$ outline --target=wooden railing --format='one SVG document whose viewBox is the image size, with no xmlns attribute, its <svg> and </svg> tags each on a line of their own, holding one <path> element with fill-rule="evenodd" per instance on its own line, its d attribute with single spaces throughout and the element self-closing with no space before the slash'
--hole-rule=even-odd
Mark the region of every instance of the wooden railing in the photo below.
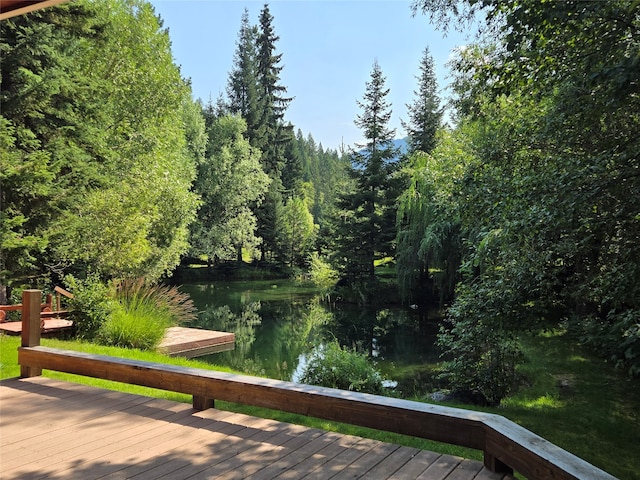
<svg viewBox="0 0 640 480">
<path fill-rule="evenodd" d="M 41 318 L 62 317 L 67 317 L 68 311 L 62 309 L 62 297 L 66 297 L 72 299 L 74 298 L 73 294 L 60 287 L 56 286 L 54 289 L 55 295 L 49 294 L 46 295 L 45 302 L 40 304 L 40 314 Z M 7 312 L 23 310 L 23 304 L 15 304 L 13 305 L 0 305 L 0 323 L 5 322 Z"/>
<path fill-rule="evenodd" d="M 433 440 L 484 451 L 484 465 L 492 471 L 509 472 L 516 471 L 528 478 L 539 479 L 613 479 L 614 477 L 520 426 L 499 415 L 453 408 L 379 396 L 240 375 L 56 349 L 39 346 L 39 290 L 26 290 L 23 297 L 23 315 L 22 346 L 18 349 L 22 377 L 41 375 L 42 369 L 47 369 L 179 392 L 192 395 L 194 408 L 200 410 L 213 407 L 215 399 L 268 408 Z"/>
</svg>

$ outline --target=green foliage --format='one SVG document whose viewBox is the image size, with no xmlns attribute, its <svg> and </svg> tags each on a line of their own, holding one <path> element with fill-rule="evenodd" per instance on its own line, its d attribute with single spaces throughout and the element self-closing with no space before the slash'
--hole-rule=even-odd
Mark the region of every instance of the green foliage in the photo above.
<svg viewBox="0 0 640 480">
<path fill-rule="evenodd" d="M 361 279 L 375 279 L 374 262 L 377 256 L 393 255 L 393 242 L 395 235 L 396 202 L 401 190 L 401 184 L 397 172 L 398 168 L 397 151 L 393 144 L 395 131 L 388 127 L 391 115 L 390 105 L 385 101 L 390 89 L 385 88 L 385 79 L 379 65 L 375 61 L 371 75 L 371 80 L 367 82 L 363 101 L 358 103 L 362 111 L 355 121 L 356 126 L 362 129 L 367 144 L 358 146 L 361 150 L 350 152 L 351 167 L 349 173 L 353 180 L 352 188 L 343 192 L 339 201 L 339 225 L 336 238 L 338 262 L 351 282 Z"/>
<path fill-rule="evenodd" d="M 64 280 L 65 286 L 73 293 L 74 298 L 68 300 L 70 315 L 70 319 L 73 320 L 77 337 L 81 339 L 92 340 L 110 316 L 115 307 L 112 288 L 108 286 L 95 274 L 90 274 L 84 279 L 78 279 L 71 275 L 65 276 Z"/>
<path fill-rule="evenodd" d="M 331 267 L 331 265 L 315 252 L 310 255 L 310 267 L 309 274 L 313 283 L 321 290 L 321 296 L 328 298 L 331 292 L 334 288 L 339 279 L 339 273 Z"/>
<path fill-rule="evenodd" d="M 380 394 L 384 391 L 382 375 L 370 364 L 365 355 L 342 348 L 335 341 L 316 348 L 310 356 L 300 379 L 301 383 L 366 393 Z"/>
<path fill-rule="evenodd" d="M 198 212 L 198 217 L 191 229 L 191 250 L 194 255 L 205 255 L 211 260 L 220 260 L 241 259 L 242 248 L 251 251 L 257 247 L 259 240 L 256 236 L 257 221 L 251 207 L 262 203 L 270 181 L 260 164 L 260 152 L 251 146 L 248 140 L 244 138 L 247 128 L 245 121 L 240 117 L 232 115 L 224 115 L 214 119 L 208 130 L 209 143 L 207 158 L 198 165 L 198 173 L 194 188 L 202 199 L 202 204 Z"/>
<path fill-rule="evenodd" d="M 466 166 L 472 157 L 461 133 L 442 130 L 437 134 L 437 145 L 430 155 L 417 151 L 409 155 L 405 169 L 410 184 L 400 197 L 397 218 L 396 256 L 398 285 L 403 299 L 411 304 L 424 302 L 436 296 L 442 305 L 453 298 L 455 286 L 460 279 L 459 270 L 462 253 L 461 222 L 458 206 L 454 199 L 458 189 L 457 185 L 464 173 Z"/>
<path fill-rule="evenodd" d="M 611 312 L 607 318 L 603 320 L 594 315 L 568 322 L 572 331 L 578 334 L 581 342 L 592 348 L 604 357 L 610 359 L 616 367 L 626 370 L 632 376 L 640 376 L 640 310 L 628 310 L 620 313 Z"/>
<path fill-rule="evenodd" d="M 508 353 L 511 333 L 570 319 L 569 328 L 597 351 L 634 376 L 639 373 L 638 334 L 640 234 L 636 201 L 640 194 L 639 158 L 640 146 L 640 70 L 638 64 L 640 29 L 639 9 L 622 0 L 603 2 L 478 1 L 418 0 L 412 5 L 446 28 L 452 20 L 462 20 L 461 25 L 479 12 L 485 20 L 480 27 L 481 38 L 492 40 L 460 50 L 452 63 L 454 102 L 458 117 L 458 133 L 465 137 L 470 154 L 462 173 L 454 184 L 451 209 L 460 229 L 461 284 L 451 309 L 455 330 L 461 339 L 466 328 L 489 337 L 493 327 L 498 333 L 494 343 L 502 345 L 504 333 Z M 448 345 L 463 350 L 450 336 Z M 475 356 L 470 355 L 467 367 L 472 368 Z"/>
<path fill-rule="evenodd" d="M 306 202 L 301 198 L 292 198 L 285 203 L 280 212 L 277 222 L 276 240 L 278 247 L 279 257 L 282 262 L 290 266 L 296 266 L 303 267 L 309 253 L 314 244 L 317 227 L 314 223 L 312 214 L 309 211 Z"/>
<path fill-rule="evenodd" d="M 420 75 L 418 79 L 418 90 L 413 92 L 415 97 L 413 104 L 407 106 L 409 118 L 409 122 L 401 122 L 409 135 L 409 152 L 415 152 L 419 151 L 430 154 L 436 146 L 436 136 L 441 124 L 443 112 L 440 106 L 440 100 L 437 94 L 438 87 L 435 72 L 433 59 L 427 46 L 424 51 L 420 66 Z"/>
<path fill-rule="evenodd" d="M 194 320 L 197 316 L 195 308 L 189 296 L 178 291 L 177 287 L 170 287 L 159 285 L 148 285 L 141 279 L 136 280 L 126 279 L 117 285 L 115 291 L 115 298 L 111 314 L 98 331 L 97 340 L 102 344 L 122 347 L 142 349 L 152 349 L 161 341 L 164 335 L 166 328 Z"/>
<path fill-rule="evenodd" d="M 1 265 L 8 285 L 24 275 L 44 275 L 50 270 L 60 276 L 69 271 L 98 272 L 102 277 L 143 276 L 155 280 L 173 269 L 187 246 L 187 226 L 194 217 L 198 199 L 190 189 L 203 145 L 188 86 L 173 61 L 168 35 L 150 4 L 141 0 L 125 1 L 116 0 L 101 2 L 76 2 L 47 9 L 3 22 L 2 51 L 2 116 L 0 135 L 2 184 L 0 234 L 8 252 Z"/>
<path fill-rule="evenodd" d="M 259 104 L 256 65 L 257 60 L 256 41 L 258 33 L 257 27 L 250 25 L 248 11 L 246 7 L 243 13 L 234 56 L 234 66 L 229 75 L 227 87 L 227 102 L 226 107 L 230 113 L 239 115 L 245 120 L 247 127 L 246 135 L 252 147 L 259 148 L 261 141 L 259 137 L 260 130 L 259 121 L 260 123 Z"/>
<path fill-rule="evenodd" d="M 450 359 L 443 364 L 441 377 L 447 380 L 449 388 L 466 399 L 481 396 L 481 402 L 490 405 L 499 405 L 502 400 L 517 391 L 522 380 L 517 368 L 524 358 L 516 337 L 511 333 L 494 325 L 490 322 L 484 323 L 466 319 L 460 321 L 453 319 L 451 329 L 442 328 L 437 345 L 446 350 L 446 358 Z"/>
</svg>

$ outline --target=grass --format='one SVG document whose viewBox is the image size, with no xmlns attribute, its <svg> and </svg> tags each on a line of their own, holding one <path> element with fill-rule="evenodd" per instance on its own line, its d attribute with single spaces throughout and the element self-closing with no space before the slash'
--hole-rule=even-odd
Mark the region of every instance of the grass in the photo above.
<svg viewBox="0 0 640 480">
<path fill-rule="evenodd" d="M 555 332 L 526 339 L 524 345 L 529 362 L 522 368 L 530 383 L 516 395 L 507 399 L 497 408 L 482 408 L 461 404 L 446 403 L 450 406 L 486 411 L 502 415 L 621 479 L 640 480 L 640 457 L 637 451 L 640 440 L 640 391 L 638 381 L 629 378 L 612 369 L 610 365 L 588 355 L 559 332 Z M 474 459 L 481 459 L 481 452 L 444 444 L 264 409 L 216 401 L 216 407 L 262 417 L 391 442 Z M 43 339 L 43 345 L 157 362 L 228 371 L 196 360 L 173 358 L 152 352 L 100 346 L 86 343 Z M 190 396 L 95 379 L 45 371 L 44 376 L 70 381 L 184 402 L 191 402 Z M 0 335 L 0 378 L 6 378 L 19 375 L 16 350 L 19 344 L 19 338 Z"/>
<path fill-rule="evenodd" d="M 528 361 L 521 369 L 529 382 L 517 394 L 504 400 L 499 408 L 481 408 L 485 411 L 502 415 L 566 450 L 621 479 L 640 480 L 640 456 L 637 449 L 640 444 L 640 392 L 638 379 L 631 379 L 608 364 L 584 351 L 561 332 L 552 332 L 524 339 L 524 348 Z M 458 404 L 448 404 L 459 408 L 480 409 L 468 405 Z"/>
<path fill-rule="evenodd" d="M 197 318 L 196 310 L 190 297 L 186 294 L 182 293 L 175 287 L 169 287 L 161 285 L 146 285 L 143 279 L 121 281 L 116 290 L 116 300 L 113 304 L 110 314 L 100 328 L 97 335 L 99 342 L 103 344 L 138 349 L 153 350 L 162 339 L 167 328 L 178 324 L 182 321 L 188 321 Z"/>
<path fill-rule="evenodd" d="M 503 407 L 497 411 L 550 441 L 622 479 L 640 479 L 640 456 L 638 450 L 640 437 L 640 382 L 614 369 L 599 358 L 595 358 L 577 346 L 560 332 L 553 332 L 528 339 L 525 343 L 525 353 L 530 360 L 522 369 L 532 383 L 530 387 L 522 390 L 518 395 L 503 401 Z"/>
</svg>

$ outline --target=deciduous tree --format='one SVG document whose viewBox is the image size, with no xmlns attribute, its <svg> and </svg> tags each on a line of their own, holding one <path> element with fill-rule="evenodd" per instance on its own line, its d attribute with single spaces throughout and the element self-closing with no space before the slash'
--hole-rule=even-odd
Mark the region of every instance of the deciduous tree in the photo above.
<svg viewBox="0 0 640 480">
<path fill-rule="evenodd" d="M 199 210 L 197 220 L 191 228 L 192 254 L 205 255 L 211 260 L 242 259 L 242 249 L 254 250 L 259 243 L 256 233 L 256 219 L 250 207 L 254 204 L 262 202 L 270 181 L 260 163 L 260 152 L 251 146 L 245 137 L 246 125 L 242 117 L 226 115 L 217 119 L 209 130 L 210 153 L 208 158 L 199 165 L 195 189 L 202 199 L 202 205 Z"/>
</svg>

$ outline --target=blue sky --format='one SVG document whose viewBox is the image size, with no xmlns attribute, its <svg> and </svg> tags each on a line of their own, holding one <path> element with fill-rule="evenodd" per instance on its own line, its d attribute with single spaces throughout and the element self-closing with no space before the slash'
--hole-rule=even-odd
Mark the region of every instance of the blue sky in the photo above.
<svg viewBox="0 0 640 480">
<path fill-rule="evenodd" d="M 433 56 L 442 97 L 446 97 L 445 88 L 449 81 L 446 63 L 455 47 L 466 44 L 466 35 L 450 31 L 446 36 L 431 25 L 425 16 L 412 17 L 409 0 L 272 0 L 269 4 L 275 31 L 280 38 L 276 45 L 276 53 L 283 53 L 281 83 L 288 88 L 288 95 L 294 98 L 287 111 L 286 119 L 327 148 L 337 149 L 343 141 L 346 148 L 362 141 L 362 133 L 353 123 L 360 111 L 356 101 L 361 100 L 375 60 L 379 63 L 390 91 L 387 99 L 392 105 L 391 127 L 396 129 L 398 139 L 405 136 L 399 119 L 407 119 L 406 104 L 413 101 L 423 49 L 428 46 Z M 180 0 L 152 0 L 155 9 L 169 29 L 174 57 L 184 77 L 191 79 L 194 96 L 206 102 L 211 98 L 215 101 L 220 93 L 224 93 L 235 50 L 242 12 L 247 7 L 252 25 L 257 23 L 264 1 Z"/>
</svg>

